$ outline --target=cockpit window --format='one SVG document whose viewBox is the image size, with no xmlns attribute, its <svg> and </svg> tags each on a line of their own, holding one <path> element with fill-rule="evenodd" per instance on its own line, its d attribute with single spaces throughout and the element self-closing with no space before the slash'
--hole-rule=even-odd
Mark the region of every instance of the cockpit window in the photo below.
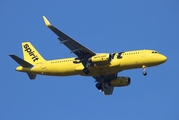
<svg viewBox="0 0 179 120">
<path fill-rule="evenodd" d="M 159 53 L 156 51 L 152 51 L 153 54 Z"/>
</svg>

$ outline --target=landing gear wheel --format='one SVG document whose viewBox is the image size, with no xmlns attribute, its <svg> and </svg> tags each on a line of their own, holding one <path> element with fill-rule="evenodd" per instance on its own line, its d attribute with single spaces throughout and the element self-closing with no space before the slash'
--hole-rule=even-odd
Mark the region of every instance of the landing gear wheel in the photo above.
<svg viewBox="0 0 179 120">
<path fill-rule="evenodd" d="M 103 88 L 101 83 L 97 83 L 96 86 L 97 89 L 101 91 L 103 91 Z"/>
<path fill-rule="evenodd" d="M 144 65 L 142 66 L 143 70 L 143 75 L 146 76 L 147 74 L 146 70 L 146 66 Z"/>
<path fill-rule="evenodd" d="M 91 72 L 87 69 L 89 68 L 84 68 L 83 71 L 85 74 L 89 74 Z"/>
<path fill-rule="evenodd" d="M 147 74 L 146 70 L 145 72 L 144 70 L 143 75 L 146 76 Z"/>
</svg>

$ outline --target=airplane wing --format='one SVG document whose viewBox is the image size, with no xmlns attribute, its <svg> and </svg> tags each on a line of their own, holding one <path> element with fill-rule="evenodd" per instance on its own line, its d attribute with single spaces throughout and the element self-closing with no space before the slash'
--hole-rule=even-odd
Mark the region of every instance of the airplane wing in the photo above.
<svg viewBox="0 0 179 120">
<path fill-rule="evenodd" d="M 71 50 L 71 53 L 73 53 L 77 55 L 79 59 L 83 59 L 86 58 L 86 59 L 92 56 L 96 55 L 96 53 L 90 50 L 76 41 L 65 34 L 52 25 L 50 23 L 44 15 L 43 17 L 44 21 L 47 27 L 51 29 L 59 38 L 58 38 L 61 42 L 62 43 Z"/>
<path fill-rule="evenodd" d="M 113 79 L 117 78 L 117 72 L 116 74 L 104 75 L 97 76 L 93 76 L 94 80 L 95 78 L 97 82 L 102 83 L 104 84 L 102 84 L 103 90 L 102 92 L 106 95 L 112 95 L 114 87 L 105 85 L 104 82 L 109 81 Z"/>
</svg>

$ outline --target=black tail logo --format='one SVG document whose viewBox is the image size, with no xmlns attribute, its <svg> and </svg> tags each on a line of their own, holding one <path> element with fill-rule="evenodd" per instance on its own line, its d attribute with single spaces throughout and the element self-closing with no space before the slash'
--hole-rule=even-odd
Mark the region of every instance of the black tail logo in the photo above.
<svg viewBox="0 0 179 120">
<path fill-rule="evenodd" d="M 33 61 L 34 62 L 39 60 L 37 59 L 39 59 L 37 55 L 34 54 L 35 51 L 32 51 L 28 44 L 26 44 L 22 47 L 24 47 L 26 52 L 28 52 L 29 55 L 33 57 L 31 58 Z"/>
</svg>

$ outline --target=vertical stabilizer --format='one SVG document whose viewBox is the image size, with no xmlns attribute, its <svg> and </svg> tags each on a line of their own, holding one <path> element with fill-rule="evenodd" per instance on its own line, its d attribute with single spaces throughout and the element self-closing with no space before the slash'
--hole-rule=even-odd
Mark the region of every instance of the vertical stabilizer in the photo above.
<svg viewBox="0 0 179 120">
<path fill-rule="evenodd" d="M 33 46 L 30 42 L 23 42 L 22 44 L 22 48 L 23 52 L 24 60 L 32 64 L 39 62 L 41 62 L 45 61 L 45 60 Z"/>
</svg>

